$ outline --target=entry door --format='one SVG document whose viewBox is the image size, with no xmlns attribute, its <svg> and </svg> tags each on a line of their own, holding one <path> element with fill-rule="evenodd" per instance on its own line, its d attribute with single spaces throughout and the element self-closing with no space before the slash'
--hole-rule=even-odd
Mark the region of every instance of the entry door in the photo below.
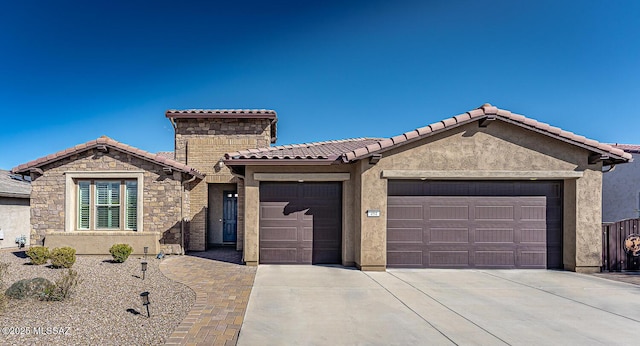
<svg viewBox="0 0 640 346">
<path fill-rule="evenodd" d="M 237 238 L 237 191 L 223 191 L 223 242 L 227 243 L 236 242 Z"/>
</svg>

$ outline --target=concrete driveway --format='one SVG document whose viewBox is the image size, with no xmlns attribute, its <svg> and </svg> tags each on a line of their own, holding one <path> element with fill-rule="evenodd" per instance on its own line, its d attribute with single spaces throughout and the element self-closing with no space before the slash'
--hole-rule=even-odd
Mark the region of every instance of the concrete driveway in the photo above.
<svg viewBox="0 0 640 346">
<path fill-rule="evenodd" d="M 569 272 L 526 270 L 389 270 L 385 272 L 363 272 L 350 268 L 319 266 L 283 266 L 261 265 L 258 269 L 239 339 L 238 345 L 356 345 L 413 345 L 422 344 L 445 345 L 496 345 L 500 344 L 523 345 L 557 344 L 568 345 L 616 344 L 627 345 L 640 343 L 640 287 L 633 285 Z"/>
</svg>

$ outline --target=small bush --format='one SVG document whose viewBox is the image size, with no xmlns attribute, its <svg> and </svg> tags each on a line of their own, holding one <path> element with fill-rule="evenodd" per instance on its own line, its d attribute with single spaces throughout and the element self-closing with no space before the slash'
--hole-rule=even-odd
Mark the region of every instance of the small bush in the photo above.
<svg viewBox="0 0 640 346">
<path fill-rule="evenodd" d="M 46 286 L 40 300 L 51 301 L 62 301 L 70 297 L 75 291 L 77 287 L 82 281 L 79 277 L 79 274 L 75 271 L 71 269 L 67 269 L 69 270 L 63 274 L 61 278 L 54 283 L 50 283 Z"/>
<path fill-rule="evenodd" d="M 61 248 L 55 248 L 51 251 L 50 256 L 50 260 L 53 267 L 58 268 L 71 268 L 76 260 L 76 250 L 70 247 L 63 247 Z"/>
<path fill-rule="evenodd" d="M 39 246 L 34 246 L 32 247 L 31 247 L 25 252 L 27 256 L 31 259 L 31 263 L 35 265 L 41 265 L 46 263 L 49 258 L 49 251 L 47 247 Z"/>
<path fill-rule="evenodd" d="M 111 254 L 115 262 L 121 263 L 125 262 L 131 253 L 132 253 L 133 249 L 130 245 L 126 244 L 114 244 L 110 249 L 109 251 Z"/>
<path fill-rule="evenodd" d="M 22 299 L 34 297 L 41 297 L 45 291 L 52 283 L 48 280 L 44 278 L 38 277 L 39 278 L 26 279 L 20 280 L 12 284 L 9 288 L 5 293 L 8 297 L 15 299 Z"/>
</svg>

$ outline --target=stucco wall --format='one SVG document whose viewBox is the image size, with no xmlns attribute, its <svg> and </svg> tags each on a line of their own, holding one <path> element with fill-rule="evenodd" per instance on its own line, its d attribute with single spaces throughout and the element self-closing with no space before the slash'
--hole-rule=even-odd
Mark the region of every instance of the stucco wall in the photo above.
<svg viewBox="0 0 640 346">
<path fill-rule="evenodd" d="M 568 184 L 570 188 L 565 190 L 564 203 L 565 215 L 570 214 L 564 225 L 564 245 L 565 266 L 569 269 L 583 271 L 595 270 L 600 265 L 601 251 L 600 212 L 601 178 L 601 164 L 587 165 L 588 151 L 572 145 L 496 120 L 486 128 L 479 128 L 478 123 L 471 123 L 404 146 L 385 153 L 377 165 L 370 165 L 364 161 L 359 163 L 362 179 L 358 184 L 362 194 L 359 198 L 360 210 L 354 214 L 360 218 L 361 242 L 361 258 L 359 264 L 363 269 L 382 269 L 386 263 L 386 200 L 387 188 L 386 181 L 380 178 L 384 170 L 442 171 L 444 176 L 449 172 L 469 172 L 468 179 L 478 179 L 482 172 L 549 172 L 583 172 L 583 176 Z M 379 209 L 383 214 L 378 218 L 368 218 L 364 216 L 367 209 Z M 564 180 L 566 185 L 576 177 Z M 574 192 L 570 186 L 575 186 Z"/>
<path fill-rule="evenodd" d="M 613 171 L 603 174 L 603 197 L 602 204 L 603 222 L 613 222 L 640 217 L 640 154 L 632 154 L 634 162 L 620 165 L 617 165 Z"/>
<path fill-rule="evenodd" d="M 30 215 L 29 198 L 18 198 L 0 197 L 0 228 L 4 235 L 4 239 L 0 239 L 0 248 L 17 248 L 17 244 L 15 242 L 16 237 L 23 235 L 26 236 L 27 245 L 29 245 L 30 239 Z"/>
<path fill-rule="evenodd" d="M 137 232 L 158 232 L 162 243 L 180 244 L 181 196 L 181 174 L 166 174 L 162 171 L 162 167 L 148 161 L 118 151 L 111 148 L 108 153 L 91 150 L 66 158 L 42 167 L 44 175 L 35 177 L 32 182 L 31 205 L 31 224 L 32 228 L 31 239 L 31 244 L 42 244 L 48 232 L 65 232 L 65 188 L 66 184 L 65 172 L 143 172 L 143 194 L 142 200 L 143 222 L 142 228 Z M 75 231 L 75 225 L 71 225 L 68 229 L 80 235 L 83 231 Z M 96 247 L 99 240 L 96 236 Z M 45 239 L 44 245 L 48 246 Z"/>
</svg>

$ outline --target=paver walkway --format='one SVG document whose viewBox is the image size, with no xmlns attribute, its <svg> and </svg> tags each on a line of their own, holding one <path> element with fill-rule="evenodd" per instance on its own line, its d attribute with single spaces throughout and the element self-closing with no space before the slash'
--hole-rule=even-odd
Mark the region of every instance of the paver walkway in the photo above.
<svg viewBox="0 0 640 346">
<path fill-rule="evenodd" d="M 256 267 L 250 267 L 240 264 L 241 253 L 229 248 L 220 248 L 205 252 L 191 253 L 185 256 L 172 256 L 163 261 L 160 266 L 162 273 L 169 279 L 185 284 L 196 292 L 196 301 L 188 314 L 167 340 L 166 345 L 236 345 L 239 331 L 242 325 L 244 316 L 256 273 Z"/>
</svg>

